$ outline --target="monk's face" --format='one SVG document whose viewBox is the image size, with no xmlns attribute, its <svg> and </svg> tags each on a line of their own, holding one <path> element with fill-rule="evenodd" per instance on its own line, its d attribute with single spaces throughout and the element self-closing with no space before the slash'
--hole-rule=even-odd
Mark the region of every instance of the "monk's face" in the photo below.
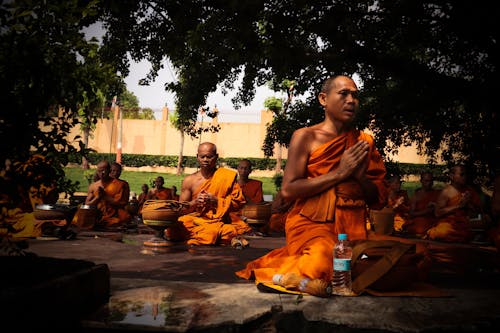
<svg viewBox="0 0 500 333">
<path fill-rule="evenodd" d="M 157 189 L 162 188 L 163 188 L 164 183 L 164 179 L 161 177 L 157 177 L 155 180 L 155 186 Z"/>
<path fill-rule="evenodd" d="M 96 173 L 99 179 L 102 180 L 108 180 L 110 177 L 110 167 L 109 163 L 105 162 L 101 162 L 97 165 L 97 169 Z"/>
<path fill-rule="evenodd" d="M 248 179 L 249 175 L 251 172 L 251 166 L 249 162 L 245 161 L 241 161 L 238 166 L 237 169 L 240 178 L 241 177 L 243 179 Z"/>
<path fill-rule="evenodd" d="M 422 188 L 427 190 L 432 189 L 433 185 L 433 175 L 431 174 L 423 174 L 421 177 L 420 181 L 422 186 Z"/>
<path fill-rule="evenodd" d="M 321 92 L 318 97 L 321 105 L 323 106 L 328 117 L 338 121 L 348 123 L 353 121 L 355 113 L 358 108 L 359 104 L 358 94 L 359 92 L 354 81 L 348 77 L 340 76 L 333 81 L 328 92 Z"/>
<path fill-rule="evenodd" d="M 450 178 L 452 183 L 456 185 L 462 186 L 466 184 L 466 172 L 465 168 L 461 167 L 454 167 L 451 172 Z"/>
<path fill-rule="evenodd" d="M 119 178 L 121 175 L 121 169 L 120 167 L 116 165 L 112 165 L 110 168 L 110 175 L 112 178 L 119 179 Z"/>
<path fill-rule="evenodd" d="M 212 169 L 216 167 L 217 160 L 218 158 L 218 154 L 217 154 L 214 146 L 212 145 L 205 145 L 203 144 L 199 146 L 197 156 L 197 160 L 201 168 L 205 168 Z"/>
</svg>

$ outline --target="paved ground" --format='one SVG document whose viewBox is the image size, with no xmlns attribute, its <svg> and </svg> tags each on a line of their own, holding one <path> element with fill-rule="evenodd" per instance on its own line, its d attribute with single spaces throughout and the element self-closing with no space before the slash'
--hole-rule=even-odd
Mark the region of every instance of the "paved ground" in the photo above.
<svg viewBox="0 0 500 333">
<path fill-rule="evenodd" d="M 228 247 L 198 247 L 190 248 L 183 245 L 170 246 L 166 253 L 158 254 L 145 253 L 143 245 L 153 235 L 87 232 L 72 240 L 33 239 L 26 250 L 40 257 L 81 259 L 95 263 L 98 268 L 93 270 L 90 279 L 80 279 L 77 285 L 70 288 L 76 298 L 78 293 L 90 294 L 106 288 L 96 288 L 96 282 L 105 286 L 107 277 L 102 267 L 109 268 L 109 297 L 103 304 L 84 316 L 72 331 L 97 332 L 148 332 L 152 331 L 173 332 L 316 332 L 439 332 L 444 331 L 479 332 L 500 331 L 500 274 L 498 269 L 479 265 L 467 267 L 467 276 L 452 273 L 436 275 L 433 284 L 449 295 L 445 297 L 379 297 L 367 295 L 356 297 L 337 297 L 323 298 L 260 292 L 252 282 L 240 279 L 234 275 L 235 271 L 244 267 L 245 263 L 266 253 L 272 249 L 284 245 L 284 237 L 251 238 L 249 247 L 241 250 Z M 485 255 L 497 258 L 499 253 L 488 248 Z M 57 326 L 57 314 L 53 318 L 45 318 L 52 326 Z M 39 305 L 45 301 L 38 299 Z M 61 309 L 53 309 L 55 314 Z"/>
</svg>

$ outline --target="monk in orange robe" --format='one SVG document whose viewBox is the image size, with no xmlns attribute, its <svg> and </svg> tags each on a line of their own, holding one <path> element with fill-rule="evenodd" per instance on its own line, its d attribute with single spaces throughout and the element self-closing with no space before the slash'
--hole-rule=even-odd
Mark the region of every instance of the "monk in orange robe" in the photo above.
<svg viewBox="0 0 500 333">
<path fill-rule="evenodd" d="M 472 235 L 470 223 L 470 217 L 474 217 L 483 213 L 480 197 L 477 191 L 466 183 L 466 171 L 464 166 L 460 165 L 456 165 L 450 169 L 450 183 L 443 189 L 438 197 L 435 212 L 438 220 L 436 225 L 427 231 L 427 238 L 434 240 L 438 240 L 448 242 L 467 242 L 472 239 Z"/>
<path fill-rule="evenodd" d="M 148 192 L 148 200 L 173 200 L 173 195 L 172 190 L 173 189 L 164 187 L 164 177 L 160 176 L 158 176 L 155 180 L 155 187 Z"/>
<path fill-rule="evenodd" d="M 295 162 L 286 164 L 281 191 L 285 200 L 294 201 L 294 205 L 289 212 L 285 225 L 286 245 L 248 263 L 244 269 L 236 272 L 239 277 L 277 285 L 290 290 L 297 290 L 322 297 L 332 278 L 333 266 L 333 248 L 339 233 L 347 233 L 350 240 L 366 239 L 366 206 L 380 209 L 385 205 L 387 197 L 387 189 L 384 183 L 386 170 L 381 157 L 375 146 L 371 135 L 355 129 L 352 125 L 359 103 L 357 86 L 350 77 L 336 76 L 325 81 L 318 98 L 325 111 L 325 119 L 321 123 L 296 130 L 292 136 L 288 152 L 288 160 Z M 312 288 L 313 285 L 321 288 Z"/>
<path fill-rule="evenodd" d="M 216 167 L 218 156 L 214 143 L 206 142 L 199 145 L 197 155 L 197 159 L 200 166 L 200 170 L 186 177 L 182 182 L 180 198 L 180 202 L 189 202 L 189 206 L 178 219 L 182 226 L 167 228 L 166 237 L 176 240 L 180 238 L 187 241 L 188 245 L 206 245 L 229 244 L 232 238 L 253 230 L 242 220 L 231 220 L 229 213 L 239 211 L 245 202 L 243 194 L 236 181 L 237 173 L 229 169 Z"/>
<path fill-rule="evenodd" d="M 262 182 L 254 179 L 250 179 L 249 176 L 252 170 L 252 165 L 250 160 L 246 159 L 242 159 L 239 163 L 237 167 L 238 175 L 238 183 L 243 192 L 245 199 L 247 203 L 260 203 L 264 201 L 263 195 Z"/>
<path fill-rule="evenodd" d="M 121 180 L 110 177 L 110 163 L 107 161 L 100 161 L 97 166 L 97 173 L 100 179 L 89 186 L 88 194 L 85 203 L 86 205 L 95 206 L 100 211 L 101 217 L 94 227 L 99 228 L 114 230 L 122 226 L 131 221 L 131 216 L 126 208 L 128 202 L 129 188 Z M 78 213 L 73 221 L 74 224 L 78 224 L 77 218 Z"/>
<path fill-rule="evenodd" d="M 288 213 L 292 206 L 293 202 L 287 201 L 284 199 L 280 189 L 276 195 L 276 196 L 272 202 L 271 211 L 271 216 L 268 223 L 261 229 L 266 234 L 274 232 L 284 232 L 285 228 L 285 224 L 288 214 Z"/>
<path fill-rule="evenodd" d="M 251 205 L 264 203 L 262 184 L 262 182 L 254 179 L 250 179 L 249 176 L 252 170 L 252 165 L 250 160 L 246 159 L 241 159 L 237 167 L 238 177 L 237 181 L 239 186 L 242 190 L 246 202 L 245 205 Z M 248 221 L 245 216 L 243 216 L 242 210 L 238 210 L 240 211 L 230 213 L 231 220 L 236 221 L 241 220 Z M 253 231 L 251 235 L 261 235 L 260 231 Z M 267 221 L 264 222 L 267 224 Z"/>
<path fill-rule="evenodd" d="M 409 216 L 410 204 L 410 200 L 408 194 L 406 190 L 401 189 L 401 185 L 402 181 L 399 175 L 395 174 L 390 176 L 387 182 L 389 189 L 387 202 L 387 206 L 394 212 L 394 221 L 393 223 L 395 231 L 402 231 L 403 227 L 407 220 Z"/>
<path fill-rule="evenodd" d="M 440 193 L 440 190 L 433 187 L 434 182 L 434 178 L 431 172 L 426 171 L 421 173 L 420 178 L 421 187 L 415 190 L 414 194 L 410 200 L 410 208 L 409 217 L 403 227 L 406 232 L 411 235 L 422 236 L 426 234 L 427 230 L 433 226 L 436 223 L 437 219 L 435 215 L 435 208 L 438 197 Z"/>
</svg>

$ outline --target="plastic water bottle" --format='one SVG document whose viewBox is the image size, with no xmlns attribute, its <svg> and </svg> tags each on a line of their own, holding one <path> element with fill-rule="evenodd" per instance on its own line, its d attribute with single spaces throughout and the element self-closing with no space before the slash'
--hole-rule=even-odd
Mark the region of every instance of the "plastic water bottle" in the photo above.
<svg viewBox="0 0 500 333">
<path fill-rule="evenodd" d="M 347 234 L 338 234 L 338 242 L 335 244 L 333 252 L 333 271 L 332 290 L 332 294 L 336 295 L 340 295 L 347 296 L 353 295 L 352 289 L 351 266 L 352 253 L 352 249 L 348 241 Z"/>
</svg>

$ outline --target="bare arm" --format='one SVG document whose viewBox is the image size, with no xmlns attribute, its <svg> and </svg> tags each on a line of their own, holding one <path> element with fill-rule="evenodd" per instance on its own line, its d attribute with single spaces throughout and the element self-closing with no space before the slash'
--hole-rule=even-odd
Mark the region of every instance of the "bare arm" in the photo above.
<svg viewBox="0 0 500 333">
<path fill-rule="evenodd" d="M 195 210 L 196 208 L 196 200 L 192 199 L 192 195 L 193 177 L 190 175 L 185 178 L 182 182 L 180 195 L 179 197 L 179 201 L 184 202 L 189 202 L 189 207 L 186 207 L 184 211 L 183 209 L 183 214 L 186 214 L 191 212 Z"/>
<path fill-rule="evenodd" d="M 448 201 L 452 196 L 456 194 L 456 193 L 451 186 L 444 188 L 438 197 L 436 205 L 435 213 L 436 217 L 440 217 L 448 214 L 459 209 L 461 209 L 466 206 L 469 200 L 470 196 L 466 196 L 461 199 L 457 205 L 452 205 L 448 206 Z"/>
</svg>

